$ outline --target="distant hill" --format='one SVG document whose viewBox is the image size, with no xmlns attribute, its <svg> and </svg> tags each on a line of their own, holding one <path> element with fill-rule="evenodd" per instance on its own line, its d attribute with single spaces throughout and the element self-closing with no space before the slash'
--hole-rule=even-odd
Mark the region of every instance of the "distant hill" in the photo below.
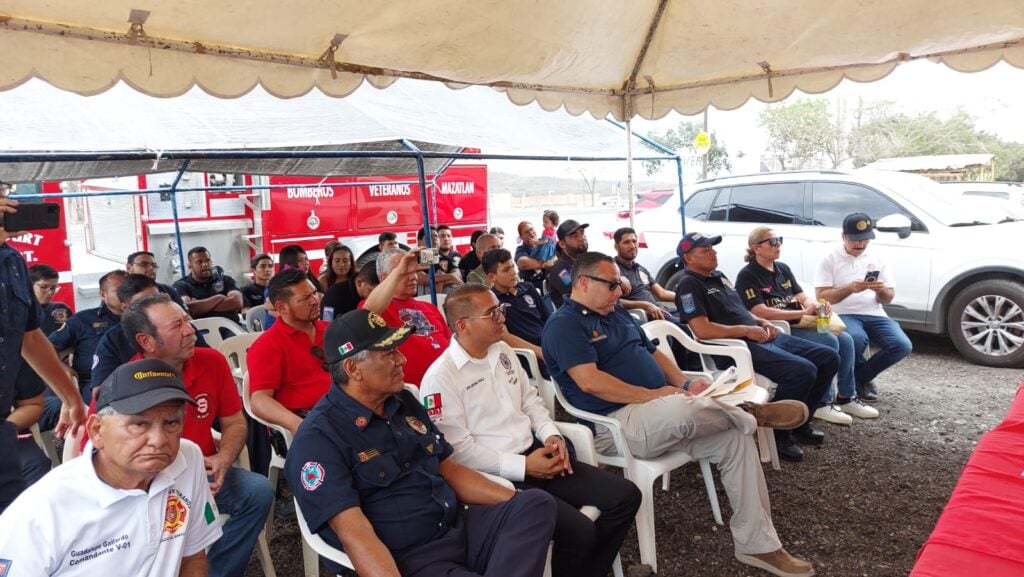
<svg viewBox="0 0 1024 577">
<path fill-rule="evenodd" d="M 490 193 L 506 193 L 516 196 L 583 194 L 589 193 L 588 183 L 584 181 L 582 177 L 576 179 L 541 176 L 527 176 L 497 172 L 489 172 L 488 177 L 488 189 Z M 599 196 L 612 196 L 615 186 L 619 182 L 619 190 L 625 190 L 625 181 L 597 180 L 594 188 Z M 635 189 L 638 193 L 654 189 L 676 188 L 676 184 L 671 182 L 657 182 L 638 179 L 635 183 Z"/>
</svg>

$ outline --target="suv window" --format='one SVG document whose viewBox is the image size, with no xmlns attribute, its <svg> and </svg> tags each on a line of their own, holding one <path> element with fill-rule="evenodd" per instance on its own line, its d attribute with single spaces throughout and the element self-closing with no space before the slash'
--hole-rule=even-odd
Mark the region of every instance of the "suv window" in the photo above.
<svg viewBox="0 0 1024 577">
<path fill-rule="evenodd" d="M 912 221 L 912 230 L 922 232 L 926 230 L 923 224 L 911 214 L 892 201 L 875 190 L 861 185 L 839 182 L 813 182 L 813 196 L 812 212 L 814 225 L 842 228 L 843 219 L 848 215 L 857 212 L 864 212 L 876 220 L 892 214 L 902 214 Z"/>
<path fill-rule="evenodd" d="M 709 206 L 711 201 L 718 189 L 709 189 L 696 192 L 685 202 L 686 214 L 688 218 L 700 221 L 704 221 L 708 220 L 709 214 Z"/>
<path fill-rule="evenodd" d="M 728 205 L 728 221 L 773 224 L 790 224 L 799 223 L 803 198 L 804 184 L 799 182 L 781 182 L 736 186 L 732 187 Z"/>
</svg>

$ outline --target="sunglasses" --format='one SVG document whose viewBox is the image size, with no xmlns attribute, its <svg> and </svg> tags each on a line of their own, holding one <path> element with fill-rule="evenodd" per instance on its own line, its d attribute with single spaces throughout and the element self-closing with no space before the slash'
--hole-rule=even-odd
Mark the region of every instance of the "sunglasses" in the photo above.
<svg viewBox="0 0 1024 577">
<path fill-rule="evenodd" d="M 761 244 L 768 243 L 770 246 L 775 247 L 781 246 L 783 243 L 783 237 L 779 236 L 780 237 L 773 237 L 762 240 L 757 242 L 756 244 Z"/>
<path fill-rule="evenodd" d="M 608 288 L 609 292 L 613 292 L 618 289 L 620 289 L 623 283 L 619 280 L 615 281 L 605 279 L 597 276 L 589 275 L 581 275 L 586 278 L 606 284 Z"/>
<path fill-rule="evenodd" d="M 473 319 L 485 319 L 489 318 L 492 322 L 498 322 L 505 313 L 506 309 L 510 306 L 508 303 L 503 303 L 485 312 L 484 315 L 464 317 L 462 320 Z"/>
</svg>

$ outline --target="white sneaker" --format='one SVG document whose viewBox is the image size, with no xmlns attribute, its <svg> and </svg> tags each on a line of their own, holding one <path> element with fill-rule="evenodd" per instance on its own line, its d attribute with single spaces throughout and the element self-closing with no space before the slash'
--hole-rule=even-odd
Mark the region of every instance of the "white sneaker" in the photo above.
<svg viewBox="0 0 1024 577">
<path fill-rule="evenodd" d="M 836 404 L 829 404 L 817 409 L 814 414 L 814 418 L 820 419 L 832 423 L 842 425 L 849 425 L 853 423 L 853 418 L 839 409 Z"/>
<path fill-rule="evenodd" d="M 837 405 L 838 410 L 848 415 L 855 416 L 859 418 L 866 419 L 878 418 L 879 414 L 878 410 L 862 403 L 859 399 L 854 398 L 850 402 Z"/>
</svg>

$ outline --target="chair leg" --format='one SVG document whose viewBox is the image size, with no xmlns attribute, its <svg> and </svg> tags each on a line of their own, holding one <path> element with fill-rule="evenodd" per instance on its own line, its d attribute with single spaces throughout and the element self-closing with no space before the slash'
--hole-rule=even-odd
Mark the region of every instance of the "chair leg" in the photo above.
<svg viewBox="0 0 1024 577">
<path fill-rule="evenodd" d="M 662 476 L 662 490 L 666 492 L 669 491 L 670 485 L 670 480 L 671 472 L 665 472 Z"/>
<path fill-rule="evenodd" d="M 613 577 L 624 577 L 624 574 L 620 555 L 617 555 L 613 562 L 612 571 L 613 569 Z"/>
<path fill-rule="evenodd" d="M 774 434 L 771 429 L 763 427 L 759 427 L 757 431 L 758 443 L 761 463 L 770 462 L 774 470 L 780 470 L 781 466 L 779 460 Z"/>
<path fill-rule="evenodd" d="M 641 563 L 646 564 L 656 573 L 657 569 L 654 511 L 653 502 L 653 479 L 638 479 L 638 486 L 642 493 L 642 502 L 636 517 L 636 524 Z"/>
<path fill-rule="evenodd" d="M 545 566 L 543 574 L 543 577 L 552 577 L 552 570 L 551 566 L 553 551 L 553 543 L 549 543 L 549 548 L 548 546 Z"/>
<path fill-rule="evenodd" d="M 319 577 L 320 573 L 320 566 L 319 555 L 302 539 L 303 571 L 304 577 Z"/>
<path fill-rule="evenodd" d="M 719 525 L 724 525 L 714 481 L 709 460 L 705 458 L 700 460 L 700 465 L 712 511 L 715 522 Z"/>
<path fill-rule="evenodd" d="M 273 524 L 275 515 L 276 501 L 275 497 L 275 504 L 270 507 L 264 531 L 265 538 L 269 543 L 272 539 L 273 529 Z M 274 491 L 276 497 L 278 485 L 278 469 L 271 465 L 268 469 L 268 477 L 270 484 Z"/>
<path fill-rule="evenodd" d="M 260 563 L 265 577 L 276 577 L 276 572 L 273 563 L 265 532 L 260 534 L 257 545 Z"/>
</svg>

